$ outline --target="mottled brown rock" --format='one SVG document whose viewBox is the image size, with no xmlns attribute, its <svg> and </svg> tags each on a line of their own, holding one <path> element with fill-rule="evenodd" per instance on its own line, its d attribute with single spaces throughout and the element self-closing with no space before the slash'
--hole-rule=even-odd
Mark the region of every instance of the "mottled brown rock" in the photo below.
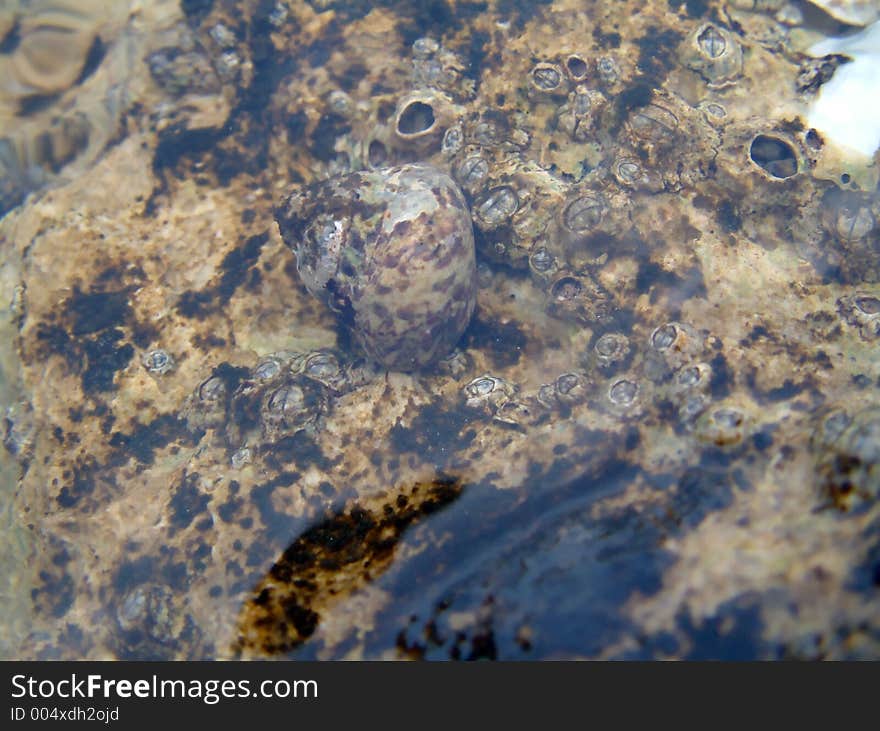
<svg viewBox="0 0 880 731">
<path fill-rule="evenodd" d="M 4 651 L 16 657 L 225 658 L 877 658 L 880 654 L 877 479 L 878 329 L 876 187 L 805 126 L 789 29 L 765 14 L 715 4 L 654 2 L 448 3 L 448 23 L 439 31 L 415 5 L 237 1 L 138 22 L 133 66 L 99 65 L 74 107 L 85 113 L 95 87 L 114 89 L 112 70 L 126 70 L 124 125 L 91 167 L 82 156 L 0 222 L 1 326 L 16 349 L 3 437 L 18 478 L 4 570 Z M 416 164 L 454 179 L 475 226 L 477 315 L 456 345 L 416 372 L 374 367 L 328 307 L 310 293 L 273 216 L 293 187 L 327 194 L 306 204 L 374 222 L 360 184 Z M 742 69 L 721 89 L 680 58 L 682 44 L 710 23 L 742 47 Z M 179 64 L 156 67 L 174 47 L 213 71 L 206 85 Z M 401 274 L 382 301 L 391 313 L 407 313 Z M 559 90 L 536 90 L 533 69 L 560 69 Z M 39 138 L 44 117 L 18 130 Z"/>
</svg>

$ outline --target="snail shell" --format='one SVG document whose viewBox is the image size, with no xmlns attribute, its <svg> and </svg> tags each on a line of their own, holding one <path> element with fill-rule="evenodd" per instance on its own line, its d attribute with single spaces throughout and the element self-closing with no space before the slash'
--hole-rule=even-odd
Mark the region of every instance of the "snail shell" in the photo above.
<svg viewBox="0 0 880 731">
<path fill-rule="evenodd" d="M 274 212 L 283 239 L 296 255 L 298 273 L 305 287 L 337 313 L 341 322 L 368 357 L 392 370 L 415 371 L 439 360 L 451 351 L 470 321 L 475 305 L 477 285 L 473 228 L 463 195 L 452 179 L 441 170 L 421 163 L 389 168 L 355 172 L 315 183 L 292 192 Z"/>
</svg>

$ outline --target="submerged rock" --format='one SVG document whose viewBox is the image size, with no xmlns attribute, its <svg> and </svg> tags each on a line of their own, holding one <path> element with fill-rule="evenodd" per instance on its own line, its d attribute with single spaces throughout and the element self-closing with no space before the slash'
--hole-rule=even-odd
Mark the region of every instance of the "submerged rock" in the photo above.
<svg viewBox="0 0 880 731">
<path fill-rule="evenodd" d="M 409 371 L 431 365 L 448 355 L 469 323 L 476 301 L 476 270 L 472 222 L 462 194 L 450 176 L 429 165 L 406 165 L 398 167 L 353 173 L 320 182 L 290 194 L 276 212 L 283 239 L 296 255 L 298 273 L 307 289 L 336 312 L 365 355 L 391 369 Z"/>
<path fill-rule="evenodd" d="M 802 116 L 808 100 L 831 76 L 820 63 L 812 84 L 798 86 L 804 59 L 785 51 L 787 27 L 748 8 L 735 20 L 717 5 L 659 0 L 442 3 L 444 24 L 412 4 L 232 0 L 224 3 L 172 3 L 175 32 L 152 38 L 150 17 L 142 14 L 125 123 L 97 164 L 31 198 L 0 221 L 8 334 L 21 361 L 22 394 L 5 414 L 5 445 L 20 470 L 14 512 L 36 549 L 3 565 L 21 591 L 32 633 L 6 618 L 4 644 L 17 657 L 223 658 L 286 655 L 297 658 L 880 657 L 877 458 L 880 313 L 877 195 L 848 168 L 817 175 L 831 145 Z"/>
</svg>

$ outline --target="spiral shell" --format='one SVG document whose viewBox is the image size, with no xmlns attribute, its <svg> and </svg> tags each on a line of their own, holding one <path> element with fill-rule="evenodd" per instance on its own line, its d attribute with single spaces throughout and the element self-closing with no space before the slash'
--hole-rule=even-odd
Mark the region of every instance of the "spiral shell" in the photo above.
<svg viewBox="0 0 880 731">
<path fill-rule="evenodd" d="M 476 272 L 473 227 L 461 190 L 446 173 L 425 164 L 410 164 L 397 167 L 357 172 L 332 178 L 292 192 L 275 212 L 283 239 L 296 255 L 298 273 L 307 290 L 332 308 L 368 357 L 390 369 L 411 371 L 434 363 L 450 352 L 468 324 L 475 306 Z"/>
</svg>

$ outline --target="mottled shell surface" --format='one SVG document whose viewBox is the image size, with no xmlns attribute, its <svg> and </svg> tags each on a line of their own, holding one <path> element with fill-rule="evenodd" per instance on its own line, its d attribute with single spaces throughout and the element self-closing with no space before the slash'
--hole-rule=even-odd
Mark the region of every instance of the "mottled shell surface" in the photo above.
<svg viewBox="0 0 880 731">
<path fill-rule="evenodd" d="M 275 213 L 283 239 L 296 255 L 298 274 L 307 289 L 337 313 L 355 342 L 369 358 L 392 370 L 416 370 L 432 364 L 450 352 L 468 324 L 475 306 L 476 278 L 474 239 L 471 218 L 461 191 L 447 174 L 429 165 L 412 164 L 396 167 L 351 173 L 312 184 L 289 195 Z"/>
</svg>

